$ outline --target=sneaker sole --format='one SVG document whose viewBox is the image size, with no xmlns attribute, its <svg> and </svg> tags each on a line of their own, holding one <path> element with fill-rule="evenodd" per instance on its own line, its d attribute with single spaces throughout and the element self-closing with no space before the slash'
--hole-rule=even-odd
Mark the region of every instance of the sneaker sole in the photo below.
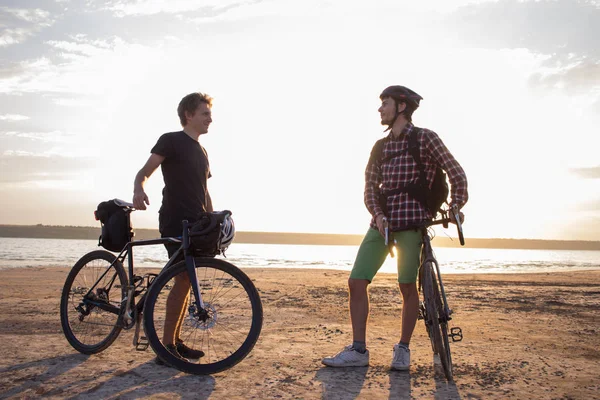
<svg viewBox="0 0 600 400">
<path fill-rule="evenodd" d="M 407 367 L 401 366 L 393 366 L 393 364 L 390 368 L 391 370 L 400 371 L 406 371 L 410 369 L 410 366 L 405 366 Z"/>
<path fill-rule="evenodd" d="M 367 363 L 350 363 L 341 365 L 332 363 L 328 363 L 324 361 L 322 361 L 322 364 L 326 365 L 326 366 L 338 368 L 349 367 L 365 367 L 370 365 Z"/>
</svg>

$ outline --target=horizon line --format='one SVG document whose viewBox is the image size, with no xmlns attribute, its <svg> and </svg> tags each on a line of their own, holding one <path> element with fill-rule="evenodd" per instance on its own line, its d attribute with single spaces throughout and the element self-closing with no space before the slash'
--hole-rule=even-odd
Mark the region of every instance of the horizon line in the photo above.
<svg viewBox="0 0 600 400">
<path fill-rule="evenodd" d="M 360 245 L 364 234 L 346 233 L 288 232 L 261 231 L 238 231 L 234 242 L 253 244 L 286 244 L 309 245 Z M 530 249 L 563 250 L 600 250 L 600 241 L 592 240 L 575 240 L 524 238 L 473 238 L 465 237 L 465 248 Z M 53 225 L 36 224 L 32 225 L 0 224 L 0 237 L 27 238 L 87 239 L 98 239 L 101 227 L 97 226 Z M 158 238 L 159 234 L 157 228 L 134 228 L 135 239 L 140 240 Z M 461 247 L 456 237 L 444 236 L 435 236 L 434 245 L 442 247 Z"/>
</svg>

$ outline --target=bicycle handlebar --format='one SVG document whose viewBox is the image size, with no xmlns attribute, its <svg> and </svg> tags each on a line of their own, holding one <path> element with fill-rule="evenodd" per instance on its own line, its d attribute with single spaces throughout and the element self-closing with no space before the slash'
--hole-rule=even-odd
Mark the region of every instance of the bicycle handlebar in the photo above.
<svg viewBox="0 0 600 400">
<path fill-rule="evenodd" d="M 462 226 L 462 222 L 459 215 L 460 215 L 458 208 L 456 204 L 447 210 L 442 210 L 442 215 L 445 216 L 448 212 L 452 212 L 455 218 L 453 222 L 450 217 L 444 217 L 440 219 L 430 221 L 425 224 L 425 228 L 434 225 L 442 225 L 447 229 L 450 223 L 455 223 L 457 227 L 457 230 L 460 243 L 464 247 L 465 243 Z M 389 228 L 389 224 L 386 218 L 384 216 L 383 223 L 384 221 L 385 239 L 385 245 L 389 246 L 394 244 L 390 241 Z M 390 253 L 393 258 L 393 253 L 390 248 Z"/>
<path fill-rule="evenodd" d="M 455 205 L 446 211 L 452 212 L 455 218 L 454 222 L 449 217 L 431 221 L 426 224 L 426 226 L 439 225 L 443 225 L 446 229 L 451 222 L 456 223 L 460 243 L 463 247 L 465 243 L 462 226 L 462 222 L 460 218 L 459 213 L 458 207 Z M 445 211 L 442 215 L 446 215 Z"/>
</svg>

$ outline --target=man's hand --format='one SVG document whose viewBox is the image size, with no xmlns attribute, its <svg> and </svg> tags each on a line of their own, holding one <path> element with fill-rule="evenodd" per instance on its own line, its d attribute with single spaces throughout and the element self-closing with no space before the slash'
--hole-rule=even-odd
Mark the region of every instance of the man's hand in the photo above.
<svg viewBox="0 0 600 400">
<path fill-rule="evenodd" d="M 133 200 L 134 207 L 138 210 L 146 210 L 146 205 L 150 205 L 149 200 L 146 194 L 143 190 L 134 193 Z"/>
<path fill-rule="evenodd" d="M 136 175 L 133 186 L 134 190 L 133 202 L 134 206 L 137 210 L 146 210 L 146 205 L 150 205 L 149 200 L 144 190 L 144 185 L 147 180 L 158 167 L 164 161 L 165 157 L 157 154 L 152 153 L 144 166 L 140 169 Z"/>
<path fill-rule="evenodd" d="M 385 239 L 385 226 L 387 221 L 384 215 L 383 214 L 379 214 L 376 218 L 376 224 L 379 231 L 383 238 L 384 237 Z"/>
</svg>

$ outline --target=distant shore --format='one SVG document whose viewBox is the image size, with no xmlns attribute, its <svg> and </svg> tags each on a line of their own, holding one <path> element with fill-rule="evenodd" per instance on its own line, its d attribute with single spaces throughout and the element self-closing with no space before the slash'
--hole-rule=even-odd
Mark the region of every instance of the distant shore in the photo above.
<svg viewBox="0 0 600 400">
<path fill-rule="evenodd" d="M 235 242 L 251 244 L 283 244 L 306 245 L 359 245 L 363 237 L 362 235 L 346 234 L 291 233 L 287 232 L 243 232 L 236 232 Z M 495 239 L 466 238 L 466 248 L 526 249 L 565 250 L 600 250 L 600 241 L 570 241 L 527 239 L 511 239 L 499 238 Z M 61 226 L 40 225 L 0 225 L 0 237 L 25 238 L 83 239 L 96 240 L 100 234 L 100 227 Z M 135 239 L 141 240 L 159 237 L 158 229 L 135 229 Z M 458 240 L 439 236 L 434 239 L 434 245 L 442 247 L 460 247 Z"/>
</svg>

